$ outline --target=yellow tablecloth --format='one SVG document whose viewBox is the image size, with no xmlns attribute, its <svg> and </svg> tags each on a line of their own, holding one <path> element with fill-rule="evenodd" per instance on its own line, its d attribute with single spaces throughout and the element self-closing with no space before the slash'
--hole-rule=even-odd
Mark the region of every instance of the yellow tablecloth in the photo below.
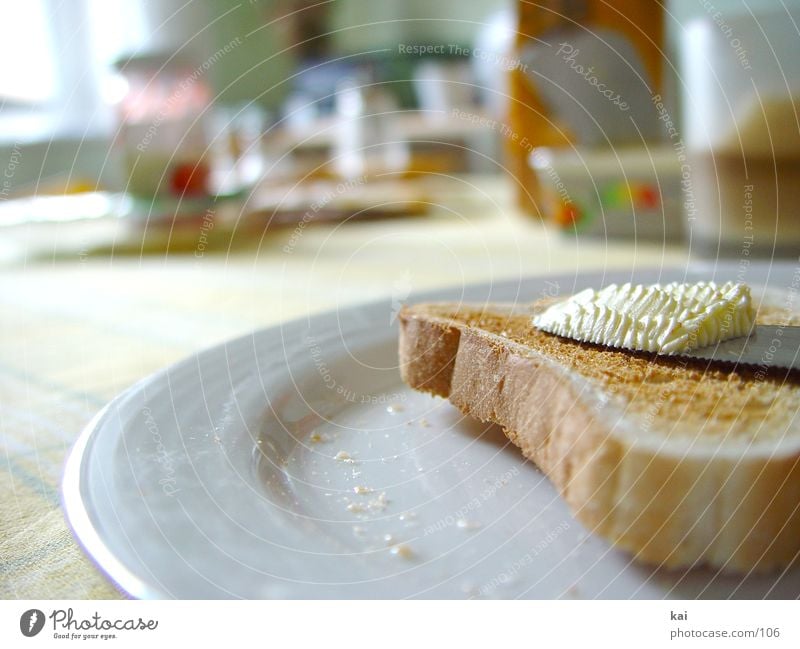
<svg viewBox="0 0 800 649">
<path fill-rule="evenodd" d="M 682 249 L 565 239 L 515 211 L 506 184 L 491 178 L 441 178 L 429 190 L 435 204 L 427 217 L 308 227 L 297 236 L 291 229 L 274 233 L 242 251 L 212 254 L 198 249 L 179 255 L 93 256 L 66 240 L 62 225 L 32 249 L 13 251 L 13 242 L 5 241 L 5 268 L 0 267 L 0 446 L 0 595 L 4 598 L 110 598 L 121 596 L 82 553 L 66 526 L 59 504 L 59 484 L 64 460 L 74 440 L 96 411 L 127 386 L 154 371 L 200 349 L 251 330 L 316 311 L 396 295 L 400 285 L 402 292 L 536 274 L 683 264 L 686 256 Z M 69 241 L 74 241 L 77 224 L 71 225 Z"/>
</svg>

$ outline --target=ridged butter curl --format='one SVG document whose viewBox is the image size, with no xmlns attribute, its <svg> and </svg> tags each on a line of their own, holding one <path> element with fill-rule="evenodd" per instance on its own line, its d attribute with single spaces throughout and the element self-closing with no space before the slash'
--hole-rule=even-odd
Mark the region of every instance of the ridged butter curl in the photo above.
<svg viewBox="0 0 800 649">
<path fill-rule="evenodd" d="M 587 289 L 563 301 L 557 303 L 533 318 L 533 326 L 548 332 L 580 341 L 639 351 L 657 352 L 663 354 L 678 354 L 736 337 L 748 335 L 753 327 L 755 316 L 749 288 L 746 284 L 730 282 L 720 285 L 713 282 L 683 283 L 674 282 L 666 285 L 609 285 L 601 290 Z"/>
</svg>

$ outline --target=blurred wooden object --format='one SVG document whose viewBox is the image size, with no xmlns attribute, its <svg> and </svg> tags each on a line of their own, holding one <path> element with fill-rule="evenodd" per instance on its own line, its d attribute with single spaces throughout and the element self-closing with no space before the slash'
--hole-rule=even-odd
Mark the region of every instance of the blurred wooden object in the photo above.
<svg viewBox="0 0 800 649">
<path fill-rule="evenodd" d="M 652 84 L 653 92 L 658 92 L 662 85 L 663 51 L 663 6 L 656 0 L 616 0 L 612 3 L 601 0 L 542 0 L 536 3 L 517 0 L 518 24 L 515 50 L 518 61 L 523 48 L 541 38 L 563 32 L 566 38 L 570 32 L 579 30 L 591 33 L 594 29 L 601 28 L 618 32 L 630 41 L 639 54 Z M 557 147 L 568 146 L 574 143 L 574 134 L 545 107 L 535 86 L 535 71 L 519 65 L 512 68 L 510 81 L 511 97 L 508 116 L 509 128 L 504 142 L 510 171 L 514 176 L 518 204 L 527 213 L 540 217 L 538 205 L 540 194 L 535 174 L 528 163 L 528 157 L 535 146 Z"/>
<path fill-rule="evenodd" d="M 416 183 L 402 182 L 395 178 L 384 180 L 375 179 L 369 180 L 341 181 L 320 179 L 282 187 L 265 185 L 256 189 L 241 210 L 238 217 L 241 227 L 248 227 L 260 232 L 271 228 L 305 226 L 314 223 L 346 222 L 397 217 L 418 216 L 426 213 L 431 200 L 426 191 Z"/>
</svg>

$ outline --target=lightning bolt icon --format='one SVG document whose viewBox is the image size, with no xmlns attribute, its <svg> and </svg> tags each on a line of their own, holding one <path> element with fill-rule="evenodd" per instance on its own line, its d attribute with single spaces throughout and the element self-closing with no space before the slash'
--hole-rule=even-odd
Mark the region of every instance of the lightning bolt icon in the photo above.
<svg viewBox="0 0 800 649">
<path fill-rule="evenodd" d="M 33 611 L 29 619 L 29 631 L 31 631 L 37 621 L 38 617 L 37 612 Z"/>
</svg>

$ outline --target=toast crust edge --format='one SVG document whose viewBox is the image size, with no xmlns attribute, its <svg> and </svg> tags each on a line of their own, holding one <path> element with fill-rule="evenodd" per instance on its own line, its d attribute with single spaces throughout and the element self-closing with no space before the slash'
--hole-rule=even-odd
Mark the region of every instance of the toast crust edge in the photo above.
<svg viewBox="0 0 800 649">
<path fill-rule="evenodd" d="M 512 442 L 547 475 L 565 499 L 578 522 L 643 562 L 671 568 L 705 566 L 730 572 L 769 571 L 793 565 L 800 553 L 800 455 L 794 453 L 777 456 L 747 455 L 715 457 L 661 453 L 651 445 L 637 445 L 619 431 L 622 414 L 606 407 L 598 411 L 599 390 L 552 360 L 491 333 L 429 312 L 427 305 L 404 307 L 400 314 L 399 358 L 402 378 L 410 387 L 449 399 L 454 406 L 480 420 L 499 424 Z"/>
</svg>

